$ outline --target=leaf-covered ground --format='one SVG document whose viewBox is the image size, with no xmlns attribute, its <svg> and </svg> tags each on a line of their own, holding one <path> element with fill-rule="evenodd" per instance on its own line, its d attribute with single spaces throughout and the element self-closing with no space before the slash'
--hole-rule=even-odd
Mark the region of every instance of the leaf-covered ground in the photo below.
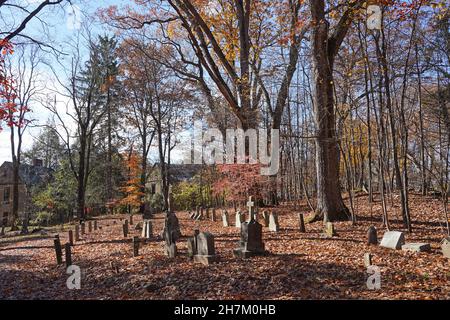
<svg viewBox="0 0 450 320">
<path fill-rule="evenodd" d="M 380 240 L 385 230 L 380 225 L 381 206 L 377 201 L 370 210 L 366 197 L 357 197 L 355 208 L 358 214 L 358 222 L 355 227 L 348 222 L 336 223 L 337 237 L 330 239 L 323 236 L 323 228 L 320 222 L 307 225 L 307 233 L 299 233 L 297 215 L 286 206 L 278 208 L 281 231 L 275 234 L 264 228 L 263 238 L 267 249 L 270 253 L 266 256 L 242 260 L 234 257 L 232 252 L 239 239 L 239 230 L 234 227 L 224 228 L 218 213 L 217 222 L 207 221 L 193 222 L 185 212 L 178 213 L 183 237 L 178 244 L 179 256 L 173 260 L 165 258 L 162 241 L 156 238 L 142 245 L 139 257 L 134 258 L 131 241 L 132 236 L 141 234 L 133 227 L 141 220 L 136 215 L 128 239 L 123 239 L 121 216 L 99 218 L 100 230 L 85 235 L 73 248 L 73 263 L 81 267 L 82 273 L 82 290 L 68 290 L 66 286 L 67 275 L 64 265 L 56 266 L 52 234 L 47 237 L 6 238 L 0 239 L 0 299 L 450 299 L 450 262 L 441 255 L 439 242 L 445 237 L 441 201 L 428 197 L 410 196 L 414 233 L 406 236 L 406 242 L 431 242 L 432 253 L 414 253 L 390 250 L 377 246 L 366 246 L 366 231 L 371 224 L 377 226 Z M 186 237 L 192 235 L 195 228 L 213 233 L 220 262 L 209 267 L 194 263 L 187 258 Z M 368 277 L 363 258 L 368 251 L 374 255 L 373 263 L 381 269 L 381 290 L 369 290 L 365 284 Z M 157 215 L 154 220 L 154 235 L 161 232 L 163 224 L 163 215 Z M 392 221 L 396 219 L 399 207 L 389 208 Z M 60 232 L 62 243 L 68 242 L 67 231 Z M 402 225 L 394 223 L 390 229 L 399 229 Z M 234 225 L 234 217 L 230 213 L 230 222 Z"/>
</svg>

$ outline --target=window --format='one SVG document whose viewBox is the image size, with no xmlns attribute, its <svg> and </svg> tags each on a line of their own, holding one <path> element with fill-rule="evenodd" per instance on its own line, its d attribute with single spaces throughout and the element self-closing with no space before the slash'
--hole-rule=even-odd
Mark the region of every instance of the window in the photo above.
<svg viewBox="0 0 450 320">
<path fill-rule="evenodd" d="M 10 198 L 11 190 L 10 192 L 10 187 L 5 187 L 3 195 L 3 201 L 5 202 L 9 202 Z"/>
</svg>

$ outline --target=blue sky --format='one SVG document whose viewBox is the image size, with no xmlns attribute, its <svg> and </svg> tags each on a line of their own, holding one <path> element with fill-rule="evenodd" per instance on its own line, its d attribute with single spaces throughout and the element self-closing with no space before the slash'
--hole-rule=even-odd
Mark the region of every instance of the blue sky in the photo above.
<svg viewBox="0 0 450 320">
<path fill-rule="evenodd" d="M 116 5 L 120 6 L 127 3 L 129 4 L 133 1 L 117 0 L 97 0 L 93 1 L 81 0 L 74 0 L 75 7 L 66 6 L 64 8 L 53 8 L 44 10 L 39 17 L 46 22 L 47 33 L 49 38 L 45 41 L 63 52 L 70 51 L 68 43 L 76 39 L 80 32 L 78 22 L 89 25 L 89 29 L 92 33 L 92 35 L 104 33 L 108 31 L 91 17 L 95 17 L 95 12 L 100 8 L 112 5 Z M 11 161 L 11 157 L 9 136 L 10 132 L 9 128 L 4 128 L 0 135 L 0 164 L 6 161 Z M 37 123 L 44 124 L 50 115 L 48 111 L 37 103 L 30 106 L 33 111 L 30 117 Z M 27 26 L 25 34 L 37 39 L 43 39 L 43 28 L 37 19 L 33 19 Z M 33 139 L 39 132 L 40 128 L 29 128 L 24 137 L 23 150 L 27 149 L 31 146 Z M 51 70 L 42 66 L 41 75 L 42 81 L 47 82 L 53 77 Z M 49 54 L 45 57 L 53 67 L 58 66 L 54 56 Z M 42 1 L 37 0 L 24 0 L 28 2 L 31 8 Z M 70 59 L 59 58 L 59 63 L 63 63 L 70 62 Z M 2 12 L 2 15 L 7 18 L 7 13 Z M 81 14 L 77 9 L 79 8 L 81 9 Z"/>
</svg>

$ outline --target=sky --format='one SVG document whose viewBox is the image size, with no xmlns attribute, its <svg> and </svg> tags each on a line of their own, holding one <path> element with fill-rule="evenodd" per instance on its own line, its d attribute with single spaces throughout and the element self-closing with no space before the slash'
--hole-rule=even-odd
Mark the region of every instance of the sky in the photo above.
<svg viewBox="0 0 450 320">
<path fill-rule="evenodd" d="M 73 42 L 79 35 L 81 30 L 85 25 L 89 25 L 89 30 L 93 35 L 105 33 L 109 31 L 103 26 L 91 18 L 99 8 L 107 7 L 111 5 L 115 5 L 119 6 L 133 3 L 129 0 L 99 0 L 93 1 L 79 0 L 73 2 L 75 6 L 67 6 L 63 8 L 51 9 L 47 9 L 41 14 L 40 18 L 48 23 L 47 28 L 47 33 L 50 38 L 49 43 L 60 50 L 69 53 L 70 47 L 66 43 Z M 39 77 L 42 82 L 46 84 L 44 89 L 40 91 L 42 95 L 53 95 L 53 91 L 55 87 L 60 88 L 55 81 L 55 74 L 59 76 L 63 79 L 62 68 L 58 64 L 63 64 L 70 63 L 70 58 L 60 58 L 56 61 L 54 55 L 45 55 L 48 62 L 55 70 L 42 66 Z M 30 117 L 33 121 L 31 126 L 27 129 L 23 139 L 23 146 L 22 150 L 26 150 L 30 148 L 33 142 L 33 138 L 37 137 L 41 129 L 39 125 L 45 124 L 51 113 L 36 101 L 29 104 L 32 110 Z M 5 161 L 11 161 L 10 132 L 9 128 L 5 127 L 0 133 L 0 165 Z M 41 39 L 42 30 L 42 25 L 35 19 L 28 24 L 25 34 Z M 60 109 L 65 107 L 67 103 L 62 97 L 58 97 L 57 107 Z M 181 159 L 182 150 L 174 150 L 173 160 Z M 24 0 L 28 2 L 31 8 L 41 2 L 40 0 Z"/>
</svg>

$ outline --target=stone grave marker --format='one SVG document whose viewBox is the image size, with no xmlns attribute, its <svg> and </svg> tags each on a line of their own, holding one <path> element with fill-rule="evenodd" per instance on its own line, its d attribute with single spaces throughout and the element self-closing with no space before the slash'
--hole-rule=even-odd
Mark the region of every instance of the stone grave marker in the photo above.
<svg viewBox="0 0 450 320">
<path fill-rule="evenodd" d="M 420 252 L 429 252 L 431 251 L 431 247 L 429 243 L 407 243 L 403 245 L 401 247 L 403 251 Z"/>
<path fill-rule="evenodd" d="M 236 257 L 244 258 L 248 258 L 255 255 L 260 255 L 266 253 L 264 244 L 262 240 L 262 226 L 255 220 L 251 220 L 253 221 L 243 223 L 241 230 L 241 239 L 239 243 L 239 248 L 233 250 Z"/>
<path fill-rule="evenodd" d="M 71 247 L 70 243 L 66 243 L 65 246 L 65 258 L 66 266 L 67 268 L 72 265 L 72 258 L 71 251 Z"/>
<path fill-rule="evenodd" d="M 170 258 L 175 258 L 177 254 L 176 242 L 181 236 L 178 218 L 176 217 L 175 213 L 171 212 L 167 212 L 166 215 L 163 233 L 163 238 L 165 242 L 165 247 L 166 255 Z"/>
<path fill-rule="evenodd" d="M 139 255 L 139 244 L 140 246 L 139 238 L 138 236 L 134 236 L 133 239 L 133 256 L 136 257 Z"/>
<path fill-rule="evenodd" d="M 197 237 L 199 233 L 199 230 L 195 230 L 194 232 L 194 236 L 189 238 L 188 238 L 187 242 L 188 256 L 192 261 L 197 253 Z"/>
<path fill-rule="evenodd" d="M 83 221 L 81 224 L 81 235 L 84 235 L 85 233 L 85 224 Z"/>
<path fill-rule="evenodd" d="M 366 268 L 370 267 L 372 265 L 372 261 L 373 255 L 369 253 L 365 253 L 364 256 L 364 264 Z"/>
<path fill-rule="evenodd" d="M 304 215 L 303 213 L 299 213 L 298 215 L 299 223 L 299 230 L 301 233 L 305 233 L 306 231 L 304 219 Z"/>
<path fill-rule="evenodd" d="M 146 239 L 150 239 L 152 237 L 153 231 L 152 226 L 152 222 L 149 220 L 145 220 L 144 222 L 143 220 L 143 225 L 141 234 L 142 238 Z"/>
<path fill-rule="evenodd" d="M 335 230 L 334 224 L 331 222 L 326 222 L 325 229 L 325 235 L 328 237 L 333 237 L 337 235 L 336 231 Z"/>
<path fill-rule="evenodd" d="M 217 257 L 215 251 L 214 236 L 210 233 L 204 232 L 196 235 L 196 250 L 197 254 L 194 257 L 194 261 L 201 263 L 205 265 L 209 265 L 217 261 Z"/>
<path fill-rule="evenodd" d="M 271 212 L 269 218 L 269 230 L 273 232 L 278 232 L 279 230 L 278 215 L 275 213 Z"/>
<path fill-rule="evenodd" d="M 62 264 L 62 249 L 60 240 L 59 235 L 56 235 L 54 239 L 54 247 L 55 251 L 56 259 L 58 265 Z"/>
<path fill-rule="evenodd" d="M 264 210 L 262 214 L 263 221 L 264 223 L 264 227 L 269 227 L 269 214 L 267 210 Z"/>
<path fill-rule="evenodd" d="M 216 209 L 214 208 L 212 208 L 211 217 L 211 221 L 214 222 L 216 221 Z"/>
<path fill-rule="evenodd" d="M 377 245 L 378 243 L 377 230 L 375 226 L 370 226 L 367 232 L 367 244 L 370 245 Z"/>
<path fill-rule="evenodd" d="M 75 226 L 75 241 L 80 241 L 80 233 L 79 226 L 77 223 Z"/>
<path fill-rule="evenodd" d="M 241 227 L 242 222 L 243 224 L 243 218 L 240 210 L 239 209 L 236 213 L 235 218 L 235 227 L 240 229 Z"/>
<path fill-rule="evenodd" d="M 384 234 L 380 244 L 380 246 L 391 249 L 400 250 L 403 244 L 405 244 L 405 239 L 404 234 L 403 232 L 395 231 L 389 231 Z"/>
<path fill-rule="evenodd" d="M 223 226 L 225 227 L 229 227 L 229 218 L 227 210 L 223 210 L 222 213 L 222 218 Z"/>
<path fill-rule="evenodd" d="M 68 232 L 69 242 L 72 247 L 74 245 L 73 232 L 74 231 L 70 230 Z"/>
<path fill-rule="evenodd" d="M 444 257 L 450 259 L 450 237 L 446 238 L 441 241 L 441 249 Z"/>
</svg>

